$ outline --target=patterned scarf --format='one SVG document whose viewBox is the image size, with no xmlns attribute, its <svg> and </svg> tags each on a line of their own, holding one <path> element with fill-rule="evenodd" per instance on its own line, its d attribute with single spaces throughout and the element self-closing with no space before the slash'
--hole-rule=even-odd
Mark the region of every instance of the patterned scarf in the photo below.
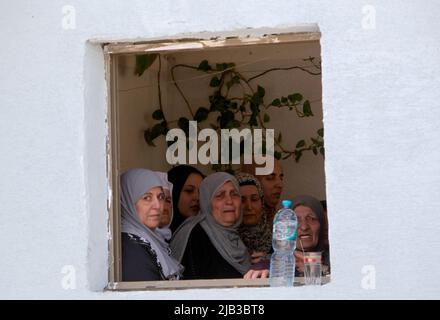
<svg viewBox="0 0 440 320">
<path fill-rule="evenodd" d="M 260 220 L 258 224 L 250 226 L 247 226 L 243 224 L 240 226 L 238 230 L 241 238 L 250 252 L 254 251 L 265 252 L 269 252 L 271 248 L 272 242 L 272 234 L 271 225 L 268 220 L 267 213 L 265 208 L 264 199 L 264 193 L 261 185 L 257 178 L 250 174 L 241 172 L 236 174 L 237 181 L 238 181 L 240 186 L 243 185 L 255 185 L 258 191 L 261 200 L 263 213 Z"/>
</svg>

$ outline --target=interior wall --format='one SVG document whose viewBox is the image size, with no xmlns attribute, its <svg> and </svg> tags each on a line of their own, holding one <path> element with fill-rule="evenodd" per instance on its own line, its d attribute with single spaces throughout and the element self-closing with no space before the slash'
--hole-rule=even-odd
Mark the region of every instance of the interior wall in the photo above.
<svg viewBox="0 0 440 320">
<path fill-rule="evenodd" d="M 272 68 L 283 68 L 296 66 L 305 67 L 312 72 L 320 71 L 303 60 L 313 56 L 318 63 L 320 59 L 320 49 L 319 40 L 295 43 L 249 46 L 191 51 L 180 51 L 164 54 L 162 58 L 161 87 L 163 109 L 168 121 L 175 120 L 183 116 L 191 119 L 191 115 L 181 95 L 173 84 L 170 69 L 179 64 L 198 66 L 201 61 L 207 59 L 210 64 L 234 62 L 238 71 L 248 78 Z M 140 77 L 135 74 L 135 55 L 119 56 L 119 75 L 118 80 L 120 133 L 121 167 L 122 171 L 135 167 L 147 167 L 156 170 L 167 170 L 171 167 L 166 160 L 166 147 L 164 135 L 155 140 L 157 147 L 148 146 L 143 137 L 143 131 L 158 122 L 152 119 L 151 114 L 159 105 L 157 82 L 158 60 Z M 298 92 L 303 95 L 303 99 L 311 102 L 313 117 L 299 118 L 293 110 L 271 107 L 266 111 L 271 120 L 266 127 L 275 129 L 275 137 L 281 131 L 283 147 L 294 151 L 297 141 L 316 136 L 316 131 L 323 126 L 322 117 L 322 88 L 320 75 L 311 75 L 301 70 L 295 69 L 284 71 L 273 71 L 253 81 L 252 85 L 255 90 L 258 84 L 266 89 L 265 103 L 269 104 L 273 99 Z M 285 185 L 282 197 L 290 198 L 300 194 L 309 194 L 321 199 L 325 199 L 324 157 L 306 151 L 298 163 L 291 157 L 282 161 L 285 177 Z M 178 68 L 175 72 L 176 80 L 187 98 L 194 113 L 201 106 L 209 108 L 209 97 L 215 90 L 208 85 L 213 76 L 199 71 L 185 68 Z M 216 114 L 211 114 L 208 122 L 203 122 L 201 128 L 209 127 L 207 123 L 215 123 Z M 205 173 L 213 172 L 209 166 L 197 165 Z M 240 96 L 241 90 L 231 91 L 231 96 Z"/>
</svg>

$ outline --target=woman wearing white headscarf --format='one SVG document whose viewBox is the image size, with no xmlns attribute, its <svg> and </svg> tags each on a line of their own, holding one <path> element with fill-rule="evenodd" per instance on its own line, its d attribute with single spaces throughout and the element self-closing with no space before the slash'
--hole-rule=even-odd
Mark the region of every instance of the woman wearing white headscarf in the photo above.
<svg viewBox="0 0 440 320">
<path fill-rule="evenodd" d="M 152 171 L 144 169 L 132 169 L 121 175 L 121 203 L 122 273 L 122 281 L 144 281 L 168 279 L 179 279 L 183 271 L 183 267 L 171 256 L 169 247 L 163 236 L 158 231 L 161 213 L 163 209 L 164 197 L 163 190 L 164 186 L 158 174 Z"/>
<path fill-rule="evenodd" d="M 246 279 L 268 276 L 268 270 L 251 270 L 250 257 L 247 249 L 237 231 L 242 221 L 241 198 L 237 181 L 231 174 L 220 172 L 207 176 L 200 185 L 200 214 L 187 219 L 176 231 L 171 242 L 172 255 L 185 266 L 184 279 L 191 279 L 238 278 L 244 277 Z"/>
</svg>

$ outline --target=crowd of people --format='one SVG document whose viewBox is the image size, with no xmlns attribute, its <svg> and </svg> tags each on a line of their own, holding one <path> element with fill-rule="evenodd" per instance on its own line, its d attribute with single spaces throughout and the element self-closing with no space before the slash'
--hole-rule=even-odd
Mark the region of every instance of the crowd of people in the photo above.
<svg viewBox="0 0 440 320">
<path fill-rule="evenodd" d="M 251 279 L 268 277 L 272 250 L 272 222 L 280 204 L 284 177 L 281 162 L 277 160 L 271 175 L 255 176 L 256 165 L 243 165 L 240 171 L 234 175 L 224 172 L 218 172 L 206 176 L 196 168 L 188 165 L 179 165 L 166 172 L 157 172 L 146 169 L 131 169 L 121 175 L 121 219 L 122 281 L 144 281 L 161 280 L 238 278 Z M 330 268 L 328 234 L 328 226 L 325 201 L 321 201 L 309 195 L 301 195 L 292 198 L 294 210 L 298 220 L 298 232 L 295 256 L 295 275 L 300 276 L 304 274 L 303 252 L 322 252 L 323 274 L 329 274 Z"/>
</svg>

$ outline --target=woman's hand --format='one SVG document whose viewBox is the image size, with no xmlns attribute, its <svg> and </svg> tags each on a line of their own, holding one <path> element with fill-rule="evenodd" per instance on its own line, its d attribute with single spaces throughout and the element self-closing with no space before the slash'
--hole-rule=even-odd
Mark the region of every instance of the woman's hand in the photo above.
<svg viewBox="0 0 440 320">
<path fill-rule="evenodd" d="M 266 255 L 266 253 L 264 252 L 253 251 L 250 256 L 251 256 L 251 264 L 255 264 L 261 261 Z"/>
<path fill-rule="evenodd" d="M 304 260 L 303 255 L 301 251 L 296 251 L 295 249 L 294 253 L 295 261 L 295 267 L 298 272 L 303 273 L 304 273 Z"/>
<path fill-rule="evenodd" d="M 250 269 L 244 276 L 243 278 L 248 280 L 251 279 L 264 278 L 268 278 L 269 274 L 269 270 L 268 269 L 260 270 L 256 270 Z"/>
</svg>

